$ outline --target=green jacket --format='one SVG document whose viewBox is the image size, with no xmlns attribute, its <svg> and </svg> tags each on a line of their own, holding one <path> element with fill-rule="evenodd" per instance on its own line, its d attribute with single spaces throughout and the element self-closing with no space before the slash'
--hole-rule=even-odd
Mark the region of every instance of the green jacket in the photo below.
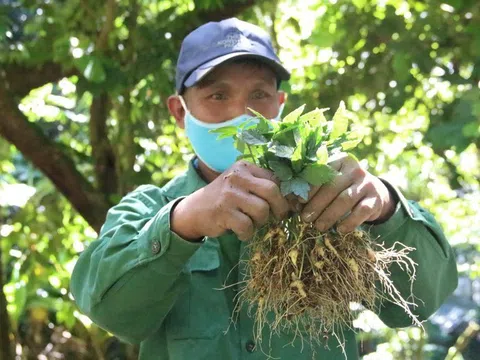
<svg viewBox="0 0 480 360">
<path fill-rule="evenodd" d="M 71 281 L 71 290 L 80 309 L 98 325 L 128 342 L 140 343 L 140 359 L 170 360 L 213 359 L 265 359 L 267 353 L 274 357 L 284 359 L 312 359 L 312 349 L 298 338 L 293 339 L 292 334 L 284 333 L 270 336 L 265 329 L 261 348 L 252 342 L 253 323 L 246 310 L 242 309 L 235 324 L 231 324 L 230 318 L 234 307 L 235 286 L 220 291 L 230 271 L 238 261 L 244 244 L 231 234 L 194 243 L 184 240 L 170 230 L 170 215 L 172 207 L 183 197 L 206 185 L 190 162 L 188 171 L 161 188 L 151 185 L 141 186 L 126 196 L 108 212 L 107 218 L 98 238 L 81 255 L 75 267 Z M 397 191 L 400 200 L 393 216 L 383 224 L 371 226 L 369 232 L 388 246 L 398 241 L 417 249 L 410 255 L 418 265 L 413 290 L 419 305 L 415 311 L 421 320 L 427 319 L 457 286 L 457 273 L 454 255 L 441 229 L 432 216 L 415 203 L 408 201 Z M 386 303 L 378 314 L 386 325 L 392 327 L 407 327 L 412 322 L 399 307 Z M 332 338 L 329 351 L 323 347 L 316 348 L 316 359 L 345 359 Z M 346 352 L 348 360 L 358 358 L 355 334 L 344 328 Z M 392 268 L 392 279 L 405 296 L 409 295 L 410 286 L 405 274 L 397 268 Z M 242 271 L 237 270 L 227 283 L 237 282 Z"/>
</svg>

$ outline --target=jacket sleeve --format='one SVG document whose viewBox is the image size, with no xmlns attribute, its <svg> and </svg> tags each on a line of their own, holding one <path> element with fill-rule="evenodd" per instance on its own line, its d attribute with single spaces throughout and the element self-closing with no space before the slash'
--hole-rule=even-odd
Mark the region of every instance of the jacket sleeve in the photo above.
<svg viewBox="0 0 480 360">
<path fill-rule="evenodd" d="M 202 244 L 184 240 L 170 230 L 170 211 L 179 199 L 168 202 L 158 187 L 147 185 L 140 187 L 122 199 L 120 203 L 109 210 L 106 220 L 97 239 L 81 254 L 75 266 L 71 280 L 71 291 L 80 310 L 91 318 L 96 324 L 123 339 L 132 343 L 140 342 L 160 327 L 165 317 L 177 299 L 187 287 L 189 274 L 183 271 L 187 261 Z"/>
<path fill-rule="evenodd" d="M 415 277 L 412 285 L 406 272 L 397 265 L 390 266 L 391 278 L 395 286 L 406 300 L 414 302 L 417 306 L 411 308 L 412 313 L 417 316 L 419 321 L 424 321 L 438 309 L 444 301 L 457 287 L 458 277 L 455 255 L 441 228 L 432 215 L 422 208 L 415 201 L 407 201 L 400 192 L 387 183 L 386 185 L 397 194 L 399 201 L 394 215 L 385 223 L 371 226 L 369 231 L 372 238 L 386 247 L 390 247 L 399 242 L 414 249 L 408 256 L 416 263 L 415 270 Z M 403 309 L 389 301 L 383 301 L 377 310 L 381 320 L 389 327 L 404 327 L 412 325 L 412 321 Z"/>
</svg>

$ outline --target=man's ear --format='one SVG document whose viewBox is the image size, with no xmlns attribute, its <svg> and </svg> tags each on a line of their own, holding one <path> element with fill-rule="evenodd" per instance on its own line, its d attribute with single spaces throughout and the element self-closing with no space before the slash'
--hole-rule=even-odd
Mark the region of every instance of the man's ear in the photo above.
<svg viewBox="0 0 480 360">
<path fill-rule="evenodd" d="M 182 104 L 178 95 L 171 95 L 167 100 L 167 106 L 171 115 L 174 117 L 178 126 L 183 129 L 185 128 L 184 119 L 185 114 L 185 110 L 182 105 Z"/>
</svg>

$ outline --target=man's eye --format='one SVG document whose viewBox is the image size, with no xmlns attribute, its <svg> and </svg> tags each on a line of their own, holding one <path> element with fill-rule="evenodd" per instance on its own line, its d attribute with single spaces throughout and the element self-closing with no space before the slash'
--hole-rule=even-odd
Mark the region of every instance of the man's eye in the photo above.
<svg viewBox="0 0 480 360">
<path fill-rule="evenodd" d="M 255 99 L 261 99 L 265 98 L 269 96 L 269 94 L 264 91 L 256 91 L 252 94 L 252 98 Z"/>
<path fill-rule="evenodd" d="M 221 93 L 215 93 L 210 96 L 211 99 L 216 100 L 225 100 L 226 98 L 225 94 Z"/>
</svg>

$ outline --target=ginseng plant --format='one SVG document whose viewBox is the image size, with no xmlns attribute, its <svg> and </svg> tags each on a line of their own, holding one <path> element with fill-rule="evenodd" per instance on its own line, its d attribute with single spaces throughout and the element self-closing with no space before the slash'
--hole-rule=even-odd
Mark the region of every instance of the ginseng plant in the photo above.
<svg viewBox="0 0 480 360">
<path fill-rule="evenodd" d="M 376 239 L 372 239 L 367 232 L 359 228 L 350 233 L 340 234 L 334 227 L 322 233 L 312 225 L 301 221 L 299 214 L 295 214 L 287 219 L 279 221 L 273 219 L 257 231 L 253 239 L 248 243 L 243 285 L 238 294 L 237 312 L 242 306 L 247 306 L 255 321 L 254 337 L 261 344 L 263 328 L 268 325 L 272 334 L 282 331 L 290 331 L 312 343 L 325 344 L 330 336 L 334 336 L 342 347 L 343 341 L 342 329 L 346 327 L 352 328 L 353 314 L 350 307 L 351 303 L 359 303 L 375 312 L 385 299 L 400 306 L 415 324 L 422 326 L 411 310 L 416 304 L 408 300 L 397 290 L 390 277 L 389 267 L 395 263 L 408 274 L 412 285 L 415 275 L 415 264 L 407 255 L 413 249 L 398 243 L 387 249 Z M 342 101 L 331 122 L 327 120 L 324 114 L 327 109 L 317 109 L 303 115 L 305 105 L 293 111 L 278 122 L 269 120 L 251 109 L 257 118 L 240 127 L 226 127 L 215 130 L 220 138 L 233 137 L 237 148 L 242 154 L 239 158 L 247 159 L 260 167 L 271 170 L 280 181 L 280 188 L 283 196 L 297 196 L 308 201 L 308 192 L 313 187 L 335 182 L 336 172 L 328 163 L 343 156 L 354 156 L 348 153 L 362 141 L 361 131 L 348 131 L 351 115 Z"/>
</svg>

